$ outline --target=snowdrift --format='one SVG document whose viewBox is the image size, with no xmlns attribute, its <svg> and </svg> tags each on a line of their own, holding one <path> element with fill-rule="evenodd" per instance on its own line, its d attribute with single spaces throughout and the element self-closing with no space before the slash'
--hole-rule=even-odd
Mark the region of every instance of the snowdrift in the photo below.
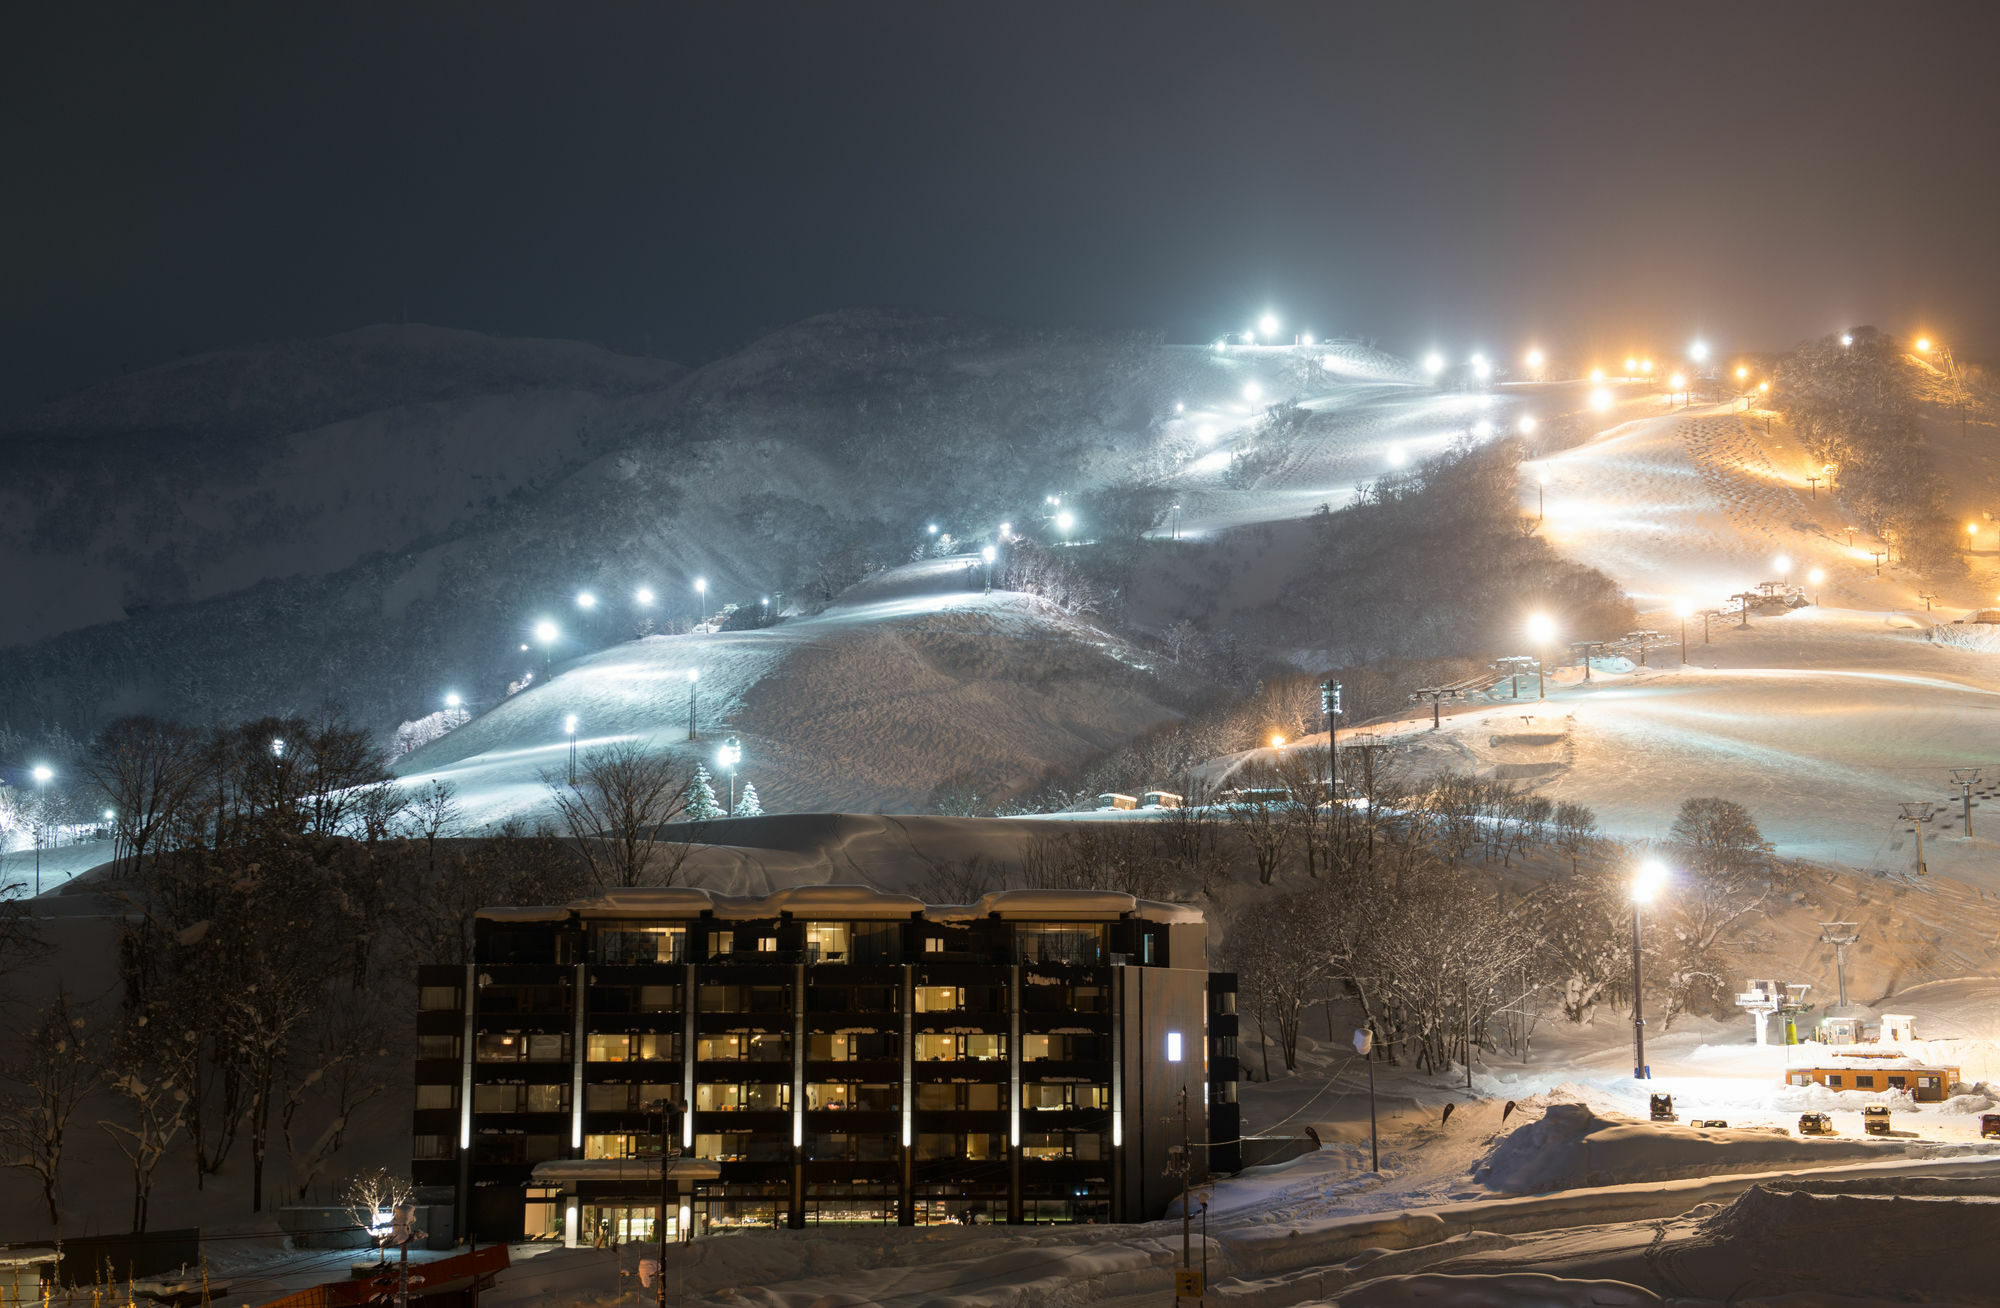
<svg viewBox="0 0 2000 1308">
<path fill-rule="evenodd" d="M 1991 1237 L 2000 1221 L 2000 1195 L 1943 1193 L 1939 1184 L 1900 1177 L 1895 1185 L 1804 1189 L 1759 1185 L 1701 1222 L 1692 1238 L 1671 1240 L 1652 1259 L 1671 1288 L 1688 1297 L 1736 1302 L 1762 1295 L 1810 1292 L 1906 1301 L 1919 1292 L 1924 1302 L 1991 1303 L 2000 1284 L 2000 1248 Z"/>
<path fill-rule="evenodd" d="M 1678 1179 L 1705 1175 L 1772 1170 L 1788 1165 L 1824 1166 L 1846 1159 L 1881 1156 L 1902 1152 L 1901 1144 L 1850 1139 L 1800 1141 L 1778 1128 L 1701 1129 L 1601 1115 L 1583 1104 L 1554 1104 L 1539 1121 L 1525 1124 L 1498 1142 L 1473 1169 L 1475 1178 L 1499 1193 L 1526 1194 L 1635 1182 Z"/>
<path fill-rule="evenodd" d="M 1495 1275 L 1428 1273 L 1415 1275 L 1386 1277 L 1366 1283 L 1332 1301 L 1346 1308 L 1492 1308 L 1496 1303 L 1521 1308 L 1644 1308 L 1664 1302 L 1651 1291 L 1620 1281 L 1566 1279 L 1538 1273 L 1512 1273 Z"/>
</svg>

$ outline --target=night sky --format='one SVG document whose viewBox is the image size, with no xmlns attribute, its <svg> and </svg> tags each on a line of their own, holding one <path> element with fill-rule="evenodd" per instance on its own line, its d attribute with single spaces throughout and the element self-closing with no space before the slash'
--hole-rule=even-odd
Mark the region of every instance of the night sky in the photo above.
<svg viewBox="0 0 2000 1308">
<path fill-rule="evenodd" d="M 506 334 L 572 337 L 698 363 L 794 319 L 845 305 L 909 305 L 1028 323 L 1158 327 L 1184 341 L 1243 326 L 1268 305 L 1310 330 L 1370 334 L 1390 348 L 1622 350 L 1699 331 L 1728 348 L 1775 348 L 1853 322 L 1932 331 L 1977 357 L 2000 343 L 1998 6 L 1987 4 L 758 4 L 287 3 L 15 6 L 0 44 L 1 241 L 8 254 L 0 303 L 0 413 L 191 351 L 404 318 Z"/>
</svg>

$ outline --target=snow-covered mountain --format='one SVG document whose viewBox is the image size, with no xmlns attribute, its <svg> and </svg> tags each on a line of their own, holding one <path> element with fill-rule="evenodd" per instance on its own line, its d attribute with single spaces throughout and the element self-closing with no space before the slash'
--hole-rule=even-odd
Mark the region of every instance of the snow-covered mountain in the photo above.
<svg viewBox="0 0 2000 1308">
<path fill-rule="evenodd" d="M 9 473 L 0 486 L 0 606 L 10 615 L 0 645 L 21 645 L 138 612 L 222 596 L 275 578 L 325 576 L 370 554 L 453 533 L 514 493 L 547 485 L 660 420 L 659 403 L 685 372 L 675 364 L 626 357 L 574 342 L 513 340 L 405 324 L 213 353 L 136 373 L 47 406 L 0 427 L 0 451 Z"/>
<path fill-rule="evenodd" d="M 1052 493 L 1145 476 L 1158 418 L 1172 406 L 1167 350 L 1137 335 L 1023 331 L 905 313 L 869 311 L 830 315 L 791 327 L 696 372 L 563 342 L 507 341 L 431 329 L 378 328 L 330 339 L 215 355 L 138 375 L 30 415 L 0 436 L 15 472 L 5 483 L 0 570 L 17 623 L 0 658 L 0 719 L 88 728 L 111 714 L 145 709 L 204 722 L 338 701 L 383 730 L 432 709 L 447 686 L 491 700 L 527 666 L 519 646 L 539 615 L 563 621 L 565 657 L 630 638 L 637 623 L 627 599 L 643 584 L 661 596 L 658 618 L 695 617 L 693 579 L 706 577 L 711 605 L 805 592 L 824 602 L 872 566 L 905 559 L 933 520 L 960 534 L 1024 514 Z M 579 615 L 570 599 L 587 586 L 608 599 L 595 615 Z"/>
</svg>

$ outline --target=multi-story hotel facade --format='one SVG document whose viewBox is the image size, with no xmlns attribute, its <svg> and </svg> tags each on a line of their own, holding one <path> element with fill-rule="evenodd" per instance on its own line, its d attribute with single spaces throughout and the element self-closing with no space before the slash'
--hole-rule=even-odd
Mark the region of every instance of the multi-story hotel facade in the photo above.
<svg viewBox="0 0 2000 1308">
<path fill-rule="evenodd" d="M 450 1195 L 456 1234 L 487 1240 L 657 1240 L 663 1207 L 670 1239 L 732 1227 L 856 1223 L 1139 1221 L 1159 1216 L 1186 1183 L 1239 1166 L 1234 976 L 1207 971 L 1205 922 L 1198 910 L 1106 892 L 1000 891 L 969 905 L 938 905 L 855 886 L 806 886 L 748 899 L 683 888 L 622 890 L 564 907 L 493 907 L 477 914 L 474 963 L 420 968 L 413 1176 L 435 1200 Z"/>
</svg>

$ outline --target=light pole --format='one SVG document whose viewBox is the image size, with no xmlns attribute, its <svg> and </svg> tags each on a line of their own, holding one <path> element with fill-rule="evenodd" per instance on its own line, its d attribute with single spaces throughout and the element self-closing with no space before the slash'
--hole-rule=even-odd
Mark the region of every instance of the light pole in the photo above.
<svg viewBox="0 0 2000 1308">
<path fill-rule="evenodd" d="M 1692 612 L 1692 606 L 1686 599 L 1676 600 L 1674 611 L 1679 620 L 1680 630 L 1680 651 L 1681 663 L 1684 667 L 1688 663 L 1687 652 L 1687 620 Z"/>
<path fill-rule="evenodd" d="M 981 555 L 985 565 L 985 592 L 990 594 L 992 589 L 993 575 L 993 569 L 997 556 L 997 549 L 993 546 L 989 545 L 982 548 Z"/>
<path fill-rule="evenodd" d="M 1825 574 L 1823 570 L 1815 568 L 1808 573 L 1808 578 L 1814 589 L 1813 596 L 1813 603 L 1816 608 L 1820 605 L 1819 587 L 1824 580 Z"/>
<path fill-rule="evenodd" d="M 1173 521 L 1172 539 L 1177 542 L 1180 538 L 1180 525 L 1182 506 L 1178 501 L 1172 505 Z"/>
<path fill-rule="evenodd" d="M 1649 860 L 1639 868 L 1632 887 L 1633 913 L 1632 946 L 1633 988 L 1633 1013 L 1635 1064 L 1634 1078 L 1642 1080 L 1650 1079 L 1650 1071 L 1645 1059 L 1642 981 L 1642 914 L 1644 906 L 1650 903 L 1666 880 L 1668 873 L 1663 864 Z"/>
<path fill-rule="evenodd" d="M 1545 521 L 1545 495 L 1548 478 L 1546 471 L 1538 471 L 1538 523 Z"/>
<path fill-rule="evenodd" d="M 463 700 L 457 692 L 448 692 L 444 700 L 448 716 L 454 727 L 462 724 L 470 718 L 463 706 Z"/>
<path fill-rule="evenodd" d="M 701 621 L 697 625 L 706 625 L 707 617 L 705 612 L 707 583 L 705 577 L 696 577 L 695 586 L 698 596 L 698 617 Z"/>
<path fill-rule="evenodd" d="M 576 760 L 576 733 L 579 720 L 575 714 L 569 714 L 565 720 L 565 731 L 568 738 L 568 753 L 569 757 L 568 770 L 569 783 L 573 786 L 575 782 Z"/>
<path fill-rule="evenodd" d="M 1546 614 L 1533 614 L 1527 621 L 1527 631 L 1531 644 L 1537 653 L 1538 700 L 1546 699 L 1545 670 L 1547 649 L 1553 645 L 1556 633 L 1555 621 Z"/>
<path fill-rule="evenodd" d="M 690 669 L 687 674 L 689 686 L 689 718 L 687 740 L 692 741 L 698 740 L 697 721 L 697 691 L 699 675 L 699 669 Z"/>
<path fill-rule="evenodd" d="M 534 629 L 535 641 L 541 645 L 544 655 L 544 681 L 548 679 L 552 661 L 551 649 L 553 644 L 559 637 L 559 630 L 554 622 L 544 619 L 537 622 Z"/>
<path fill-rule="evenodd" d="M 45 839 L 47 823 L 46 794 L 46 785 L 53 775 L 53 770 L 46 765 L 36 765 L 32 770 L 32 777 L 36 784 L 37 792 L 35 821 L 33 826 L 35 859 L 34 875 L 35 893 L 38 898 L 41 892 L 41 850 Z"/>
<path fill-rule="evenodd" d="M 733 817 L 736 804 L 736 788 L 737 770 L 741 757 L 741 747 L 739 738 L 733 735 L 725 739 L 717 754 L 718 765 L 729 770 L 729 812 Z"/>
<path fill-rule="evenodd" d="M 1062 535 L 1064 544 L 1068 546 L 1070 533 L 1075 524 L 1074 515 L 1066 510 L 1056 513 L 1054 520 L 1056 526 Z"/>
</svg>

